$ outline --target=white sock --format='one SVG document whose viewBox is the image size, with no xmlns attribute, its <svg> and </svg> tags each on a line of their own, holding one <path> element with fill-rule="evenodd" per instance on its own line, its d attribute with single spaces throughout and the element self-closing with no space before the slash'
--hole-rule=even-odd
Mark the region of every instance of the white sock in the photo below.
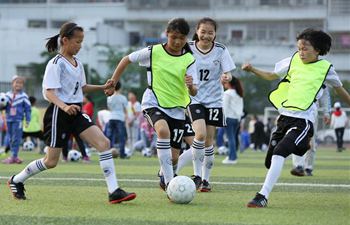
<svg viewBox="0 0 350 225">
<path fill-rule="evenodd" d="M 304 156 L 300 156 L 293 154 L 292 155 L 292 159 L 294 168 L 299 166 L 300 167 L 304 167 Z"/>
<path fill-rule="evenodd" d="M 26 166 L 22 171 L 13 178 L 13 181 L 16 183 L 25 183 L 23 182 L 32 176 L 41 172 L 47 169 L 47 168 L 44 163 L 44 158 L 43 158 L 41 159 L 40 159 L 33 161 Z"/>
<path fill-rule="evenodd" d="M 205 141 L 199 141 L 196 139 L 194 139 L 191 148 L 193 158 L 192 159 L 193 163 L 194 175 L 197 176 L 202 176 L 201 171 L 202 173 L 202 166 L 204 158 L 204 153 Z"/>
<path fill-rule="evenodd" d="M 162 175 L 163 173 L 165 183 L 168 184 L 173 177 L 174 175 L 172 163 L 172 157 L 170 143 L 170 139 L 158 139 L 157 142 L 157 153 L 161 169 Z"/>
<path fill-rule="evenodd" d="M 106 151 L 99 153 L 99 156 L 100 166 L 102 170 L 107 184 L 109 194 L 110 193 L 112 193 L 119 187 L 115 171 L 115 167 L 114 162 L 112 156 L 112 152 L 113 151 L 109 150 L 107 151 Z"/>
<path fill-rule="evenodd" d="M 185 151 L 179 156 L 178 163 L 176 173 L 177 174 L 179 174 L 180 170 L 185 166 L 189 164 L 192 160 L 192 152 L 190 149 Z"/>
<path fill-rule="evenodd" d="M 214 150 L 213 146 L 208 146 L 210 147 L 205 148 L 205 153 L 204 160 L 202 168 L 202 180 L 205 180 L 209 182 L 209 180 L 211 172 L 214 162 Z"/>
<path fill-rule="evenodd" d="M 277 155 L 273 155 L 271 161 L 271 166 L 267 173 L 263 186 L 259 193 L 263 195 L 268 199 L 269 195 L 277 181 L 280 175 L 283 168 L 284 163 L 285 159 L 284 157 Z"/>
</svg>

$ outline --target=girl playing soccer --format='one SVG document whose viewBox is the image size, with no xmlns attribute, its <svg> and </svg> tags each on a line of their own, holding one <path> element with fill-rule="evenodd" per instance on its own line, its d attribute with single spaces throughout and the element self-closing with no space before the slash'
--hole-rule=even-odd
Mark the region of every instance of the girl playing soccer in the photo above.
<svg viewBox="0 0 350 225">
<path fill-rule="evenodd" d="M 114 162 L 112 158 L 109 141 L 98 127 L 93 124 L 89 116 L 81 112 L 81 108 L 83 100 L 83 92 L 87 92 L 103 90 L 112 86 L 112 82 L 108 81 L 105 85 L 94 85 L 86 84 L 85 75 L 83 64 L 74 56 L 80 51 L 84 36 L 83 28 L 74 23 L 65 23 L 62 26 L 59 34 L 50 38 L 46 45 L 49 52 L 57 51 L 58 45 L 58 38 L 61 46 L 57 55 L 48 62 L 43 80 L 43 97 L 50 102 L 50 104 L 44 116 L 44 135 L 45 141 L 48 147 L 45 157 L 34 161 L 27 165 L 27 167 L 18 174 L 11 177 L 8 183 L 8 185 L 15 198 L 25 200 L 24 183 L 28 178 L 45 170 L 53 168 L 57 165 L 66 137 L 74 133 L 79 134 L 80 137 L 98 150 L 100 158 L 100 165 L 106 180 L 109 196 L 109 202 L 113 204 L 134 199 L 137 194 L 126 192 L 119 187 L 116 176 Z"/>
<path fill-rule="evenodd" d="M 243 64 L 242 69 L 253 73 L 259 77 L 268 80 L 274 80 L 282 78 L 276 89 L 270 93 L 269 99 L 275 108 L 277 108 L 280 114 L 277 121 L 277 129 L 271 136 L 268 150 L 265 161 L 265 165 L 268 170 L 264 183 L 261 189 L 252 200 L 248 202 L 247 207 L 257 208 L 266 207 L 269 196 L 280 175 L 286 158 L 291 154 L 303 156 L 310 147 L 310 140 L 314 134 L 315 112 L 317 108 L 316 102 L 319 100 L 323 93 L 325 85 L 333 87 L 338 95 L 342 98 L 350 105 L 350 94 L 343 88 L 338 76 L 331 63 L 318 57 L 327 54 L 331 47 L 331 37 L 323 31 L 311 29 L 307 29 L 297 36 L 297 46 L 298 50 L 293 56 L 280 61 L 276 64 L 274 72 L 264 71 L 256 68 L 249 64 Z"/>
<path fill-rule="evenodd" d="M 147 67 L 148 87 L 144 93 L 142 101 L 142 108 L 144 115 L 155 130 L 157 135 L 157 154 L 159 159 L 161 170 L 160 172 L 165 181 L 160 183 L 163 190 L 174 176 L 172 160 L 177 161 L 176 152 L 180 150 L 182 138 L 184 133 L 185 119 L 185 109 L 190 102 L 189 94 L 193 96 L 197 93 L 196 84 L 196 71 L 195 60 L 187 43 L 187 36 L 189 32 L 189 26 L 186 20 L 182 18 L 176 18 L 169 21 L 166 31 L 167 39 L 167 43 L 151 46 L 132 53 L 121 60 L 118 65 L 111 79 L 115 82 L 117 82 L 125 69 L 130 63 L 138 63 L 142 66 Z M 112 90 L 108 89 L 105 94 L 110 95 Z M 172 157 L 171 146 L 174 150 L 174 157 Z"/>
<path fill-rule="evenodd" d="M 190 151 L 183 152 L 190 157 L 192 151 L 194 174 L 193 179 L 196 185 L 196 188 L 203 192 L 211 191 L 211 187 L 209 183 L 209 179 L 214 160 L 214 150 L 213 145 L 216 127 L 224 127 L 226 123 L 223 112 L 223 88 L 221 82 L 229 82 L 232 78 L 230 71 L 234 70 L 236 67 L 226 47 L 219 43 L 215 42 L 217 24 L 213 19 L 205 17 L 200 20 L 197 24 L 196 32 L 192 40 L 189 44 L 196 59 L 197 71 L 199 77 L 198 94 L 192 98 L 192 101 L 189 107 L 189 111 L 195 136 Z M 180 158 L 185 159 L 185 154 Z"/>
</svg>

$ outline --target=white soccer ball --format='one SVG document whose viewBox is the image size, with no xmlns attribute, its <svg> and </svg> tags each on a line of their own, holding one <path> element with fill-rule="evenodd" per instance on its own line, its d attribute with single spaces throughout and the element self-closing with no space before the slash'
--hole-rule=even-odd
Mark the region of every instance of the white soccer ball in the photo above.
<svg viewBox="0 0 350 225">
<path fill-rule="evenodd" d="M 71 161 L 75 162 L 79 161 L 82 156 L 80 152 L 74 149 L 70 150 L 68 153 L 68 157 L 67 157 L 69 161 Z"/>
<path fill-rule="evenodd" d="M 144 148 L 141 152 L 144 157 L 151 157 L 152 155 L 152 150 L 149 148 Z"/>
<path fill-rule="evenodd" d="M 219 155 L 227 155 L 228 153 L 228 148 L 226 146 L 222 146 L 217 149 Z"/>
<path fill-rule="evenodd" d="M 23 150 L 26 151 L 32 151 L 34 148 L 35 147 L 33 142 L 31 141 L 25 141 L 23 144 Z"/>
<path fill-rule="evenodd" d="M 127 147 L 125 147 L 125 153 L 126 157 L 131 157 L 133 153 L 134 152 L 130 151 L 132 150 Z"/>
<path fill-rule="evenodd" d="M 195 184 L 192 179 L 186 176 L 175 176 L 169 183 L 167 187 L 167 194 L 170 201 L 179 204 L 187 204 L 191 202 L 195 196 L 196 190 Z"/>
<path fill-rule="evenodd" d="M 5 107 L 7 105 L 8 101 L 8 100 L 5 93 L 0 93 L 0 107 Z"/>
</svg>

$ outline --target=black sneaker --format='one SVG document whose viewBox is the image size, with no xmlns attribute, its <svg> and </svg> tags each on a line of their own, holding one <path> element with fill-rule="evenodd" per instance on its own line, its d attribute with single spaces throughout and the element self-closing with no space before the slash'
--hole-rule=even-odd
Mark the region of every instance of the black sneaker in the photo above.
<svg viewBox="0 0 350 225">
<path fill-rule="evenodd" d="M 160 180 L 159 183 L 160 188 L 164 191 L 166 191 L 166 189 L 167 185 L 165 183 L 164 176 L 160 174 L 160 171 L 158 171 L 158 176 Z"/>
<path fill-rule="evenodd" d="M 126 192 L 120 188 L 118 188 L 111 194 L 109 194 L 109 202 L 110 204 L 114 204 L 119 203 L 124 201 L 128 201 L 132 200 L 136 198 L 136 194 L 134 193 L 130 193 Z"/>
<path fill-rule="evenodd" d="M 200 176 L 192 175 L 191 177 L 195 184 L 196 188 L 196 190 L 199 190 L 202 182 L 202 180 Z"/>
<path fill-rule="evenodd" d="M 211 187 L 208 181 L 204 180 L 203 180 L 201 185 L 200 188 L 200 192 L 210 192 L 211 191 Z"/>
<path fill-rule="evenodd" d="M 267 207 L 268 200 L 265 197 L 265 196 L 259 193 L 257 193 L 255 197 L 247 204 L 247 207 L 252 208 L 260 208 Z"/>
<path fill-rule="evenodd" d="M 15 175 L 13 175 L 8 181 L 7 183 L 9 188 L 15 199 L 22 200 L 26 200 L 24 184 L 22 183 L 15 183 L 13 180 L 13 179 Z"/>
<path fill-rule="evenodd" d="M 291 174 L 295 176 L 305 176 L 305 173 L 303 168 L 304 167 L 298 166 L 296 167 L 290 171 Z"/>
<path fill-rule="evenodd" d="M 312 171 L 314 170 L 310 169 L 305 169 L 306 176 L 313 176 Z"/>
</svg>

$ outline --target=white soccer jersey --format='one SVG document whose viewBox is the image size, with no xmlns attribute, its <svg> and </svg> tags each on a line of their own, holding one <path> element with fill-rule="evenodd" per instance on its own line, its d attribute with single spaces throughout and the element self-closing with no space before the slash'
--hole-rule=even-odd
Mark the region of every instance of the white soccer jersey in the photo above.
<svg viewBox="0 0 350 225">
<path fill-rule="evenodd" d="M 280 108 L 279 111 L 280 114 L 287 116 L 299 118 L 306 119 L 312 122 L 313 123 L 315 123 L 315 116 L 317 113 L 317 106 L 314 102 L 307 110 L 303 111 L 297 111 L 289 110 L 285 108 Z M 276 63 L 275 66 L 274 73 L 276 73 L 281 79 L 285 77 L 287 74 L 290 66 L 291 58 L 292 57 L 288 57 Z M 342 83 L 339 78 L 333 66 L 332 65 L 326 76 L 326 78 L 324 82 L 327 86 L 334 87 L 338 87 L 342 86 Z M 322 87 L 317 94 L 316 96 L 316 100 L 319 100 L 323 94 L 324 90 Z"/>
<path fill-rule="evenodd" d="M 192 104 L 201 104 L 208 108 L 222 107 L 223 89 L 220 79 L 222 74 L 234 70 L 236 67 L 226 47 L 220 43 L 214 42 L 212 49 L 206 53 L 201 52 L 196 45 L 196 41 L 190 41 L 189 44 L 196 60 L 197 74 L 199 82 L 198 88 L 198 92 L 196 96 L 192 97 Z"/>
<path fill-rule="evenodd" d="M 144 92 L 141 105 L 142 109 L 142 110 L 154 107 L 157 107 L 170 117 L 175 119 L 184 120 L 185 118 L 185 112 L 183 108 L 177 108 L 167 109 L 163 108 L 158 105 L 158 102 L 152 90 L 148 88 Z M 134 62 L 138 62 L 140 66 L 143 66 L 149 68 L 151 64 L 151 48 L 149 47 L 134 52 L 129 55 L 129 60 L 134 63 Z M 186 74 L 193 77 L 193 84 L 197 85 L 198 81 L 197 82 L 196 67 L 196 63 L 192 63 L 187 69 Z M 151 85 L 152 80 L 150 72 L 147 72 L 148 85 Z"/>
<path fill-rule="evenodd" d="M 44 94 L 44 90 L 51 89 L 55 89 L 55 93 L 58 98 L 62 101 L 66 103 L 83 103 L 83 94 L 82 87 L 86 85 L 86 81 L 84 69 L 82 63 L 75 58 L 77 64 L 76 66 L 72 65 L 69 61 L 62 56 L 63 55 L 58 54 L 52 59 L 48 63 L 46 67 L 45 74 L 43 80 L 42 86 L 43 90 L 43 95 L 46 100 L 48 100 Z"/>
</svg>

